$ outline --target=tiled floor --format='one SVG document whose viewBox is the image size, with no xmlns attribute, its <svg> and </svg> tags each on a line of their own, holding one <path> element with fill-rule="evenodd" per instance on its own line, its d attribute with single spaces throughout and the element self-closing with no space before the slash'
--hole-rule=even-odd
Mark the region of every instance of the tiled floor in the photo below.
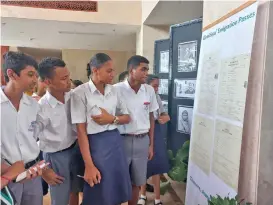
<svg viewBox="0 0 273 205">
<path fill-rule="evenodd" d="M 166 193 L 163 197 L 162 195 L 162 198 L 161 198 L 164 205 L 183 205 L 183 204 L 178 202 L 174 202 L 172 198 L 170 193 Z M 149 193 L 148 194 L 148 201 L 147 205 L 153 205 L 153 194 Z M 50 205 L 50 199 L 49 195 L 48 195 L 44 197 L 44 204 L 42 205 Z"/>
</svg>

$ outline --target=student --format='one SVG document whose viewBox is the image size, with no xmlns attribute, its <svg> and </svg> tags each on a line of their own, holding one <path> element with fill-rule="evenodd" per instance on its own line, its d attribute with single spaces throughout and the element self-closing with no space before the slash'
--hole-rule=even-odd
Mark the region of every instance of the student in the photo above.
<svg viewBox="0 0 273 205">
<path fill-rule="evenodd" d="M 83 84 L 83 82 L 79 80 L 73 80 L 71 81 L 72 83 L 72 89 L 73 89 Z"/>
<path fill-rule="evenodd" d="M 43 129 L 39 134 L 40 148 L 43 152 L 44 158 L 51 166 L 55 173 L 49 180 L 51 200 L 51 205 L 65 205 L 69 204 L 69 198 L 71 190 L 72 177 L 76 178 L 75 173 L 72 173 L 72 160 L 77 148 L 76 144 L 77 134 L 71 123 L 70 104 L 71 96 L 70 89 L 71 87 L 69 70 L 66 67 L 65 62 L 58 58 L 49 57 L 44 59 L 39 63 L 38 70 L 39 75 L 43 81 L 47 84 L 47 93 L 39 100 L 40 107 L 40 111 L 38 112 L 37 123 Z"/>
<path fill-rule="evenodd" d="M 38 81 L 38 83 L 36 89 L 36 93 L 35 91 L 32 95 L 32 97 L 38 101 L 39 101 L 41 97 L 43 97 L 46 92 L 47 86 L 45 82 L 43 82 L 43 81 L 39 76 Z"/>
<path fill-rule="evenodd" d="M 36 61 L 31 56 L 18 52 L 9 52 L 4 55 L 3 73 L 7 84 L 4 88 L 0 89 L 1 101 L 1 157 L 10 164 L 12 164 L 18 161 L 23 161 L 26 169 L 28 169 L 34 165 L 39 161 L 39 150 L 34 133 L 39 106 L 33 98 L 24 94 L 25 91 L 33 89 L 37 83 L 37 71 L 38 66 Z M 42 205 L 43 199 L 41 177 L 37 177 L 24 183 L 9 183 L 9 187 L 13 193 L 18 204 L 23 205 L 31 205 L 29 204 Z"/>
<path fill-rule="evenodd" d="M 72 103 L 72 122 L 77 124 L 78 138 L 81 152 L 84 160 L 85 166 L 84 179 L 85 181 L 83 193 L 83 205 L 117 205 L 128 201 L 131 197 L 131 186 L 129 172 L 126 160 L 122 138 L 117 129 L 117 125 L 129 123 L 130 119 L 127 109 L 115 87 L 111 86 L 114 76 L 113 62 L 110 57 L 103 53 L 98 53 L 92 57 L 89 63 L 92 71 L 92 75 L 90 81 L 80 86 L 73 90 Z M 116 116 L 116 110 L 121 114 Z"/>
<path fill-rule="evenodd" d="M 119 76 L 119 80 L 118 78 L 119 82 L 123 82 L 123 81 L 127 80 L 128 76 L 128 71 L 126 71 L 122 72 Z"/>
<path fill-rule="evenodd" d="M 154 156 L 152 160 L 148 162 L 147 173 L 147 179 L 151 177 L 154 185 L 155 198 L 154 205 L 162 205 L 162 203 L 160 199 L 160 174 L 168 173 L 169 169 L 169 163 L 167 154 L 167 150 L 161 128 L 161 124 L 163 124 L 167 123 L 170 119 L 169 115 L 168 114 L 164 112 L 163 106 L 159 94 L 158 96 L 159 78 L 155 75 L 148 75 L 147 81 L 146 82 L 153 87 L 156 93 L 157 101 L 159 105 L 159 109 L 158 110 L 154 112 L 155 123 L 154 138 Z M 145 205 L 147 200 L 146 193 L 146 187 L 142 185 L 141 190 L 141 194 L 137 204 L 140 205 Z"/>
<path fill-rule="evenodd" d="M 154 89 L 149 85 L 145 84 L 149 68 L 149 61 L 144 57 L 136 55 L 131 57 L 128 61 L 127 68 L 129 73 L 128 80 L 117 84 L 115 86 L 122 94 L 122 98 L 126 104 L 132 121 L 128 125 L 119 126 L 119 131 L 124 137 L 125 148 L 131 176 L 133 192 L 133 196 L 128 205 L 136 205 L 138 200 L 139 192 L 139 186 L 146 185 L 147 165 L 147 161 L 152 159 L 153 155 L 154 137 L 154 117 L 153 112 L 157 110 L 158 106 Z"/>
</svg>

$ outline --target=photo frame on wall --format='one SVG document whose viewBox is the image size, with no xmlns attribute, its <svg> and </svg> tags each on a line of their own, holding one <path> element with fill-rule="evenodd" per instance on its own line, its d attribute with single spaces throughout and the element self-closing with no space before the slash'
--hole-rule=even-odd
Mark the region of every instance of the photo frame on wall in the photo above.
<svg viewBox="0 0 273 205">
<path fill-rule="evenodd" d="M 168 113 L 168 101 L 164 100 L 162 100 L 162 104 L 164 112 L 167 113 Z"/>
<path fill-rule="evenodd" d="M 167 51 L 160 51 L 160 60 L 159 73 L 168 73 L 169 71 L 169 50 L 165 50 Z"/>
<path fill-rule="evenodd" d="M 178 45 L 178 72 L 193 72 L 197 71 L 197 41 L 190 41 L 188 42 L 179 43 Z"/>
<path fill-rule="evenodd" d="M 159 83 L 158 94 L 163 95 L 168 95 L 168 79 L 159 79 Z"/>
<path fill-rule="evenodd" d="M 191 132 L 192 121 L 193 113 L 193 107 L 191 106 L 182 105 L 178 105 L 177 108 L 177 132 L 183 133 L 185 134 L 189 134 L 190 136 Z"/>
<path fill-rule="evenodd" d="M 174 95 L 173 93 L 174 98 L 185 98 L 194 99 L 195 95 L 196 87 L 196 79 L 174 79 Z"/>
</svg>

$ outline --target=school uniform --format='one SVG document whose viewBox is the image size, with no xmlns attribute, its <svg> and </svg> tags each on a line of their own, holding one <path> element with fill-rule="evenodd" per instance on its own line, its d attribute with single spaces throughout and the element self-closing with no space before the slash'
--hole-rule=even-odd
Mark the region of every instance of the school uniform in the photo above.
<svg viewBox="0 0 273 205">
<path fill-rule="evenodd" d="M 128 167 L 126 160 L 122 138 L 117 129 L 117 126 L 113 124 L 103 125 L 99 125 L 92 120 L 91 116 L 99 114 L 95 109 L 100 107 L 106 110 L 110 114 L 115 115 L 117 108 L 121 114 L 128 114 L 127 108 L 122 101 L 118 92 L 112 85 L 105 85 L 105 94 L 103 95 L 99 92 L 93 82 L 91 81 L 79 86 L 73 90 L 72 101 L 72 108 L 71 112 L 72 116 L 72 122 L 76 124 L 79 123 L 87 123 L 87 132 L 91 156 L 95 166 L 96 166 L 100 173 L 102 178 L 100 183 L 91 187 L 85 181 L 83 193 L 83 205 L 118 205 L 131 199 L 131 185 Z"/>
<path fill-rule="evenodd" d="M 132 89 L 127 80 L 114 85 L 118 89 L 122 96 L 121 96 L 124 101 L 125 102 L 131 118 L 130 124 L 122 125 L 118 126 L 119 131 L 123 137 L 125 149 L 126 154 L 130 172 L 132 183 L 133 185 L 140 186 L 146 184 L 147 167 L 149 146 L 150 142 L 148 134 L 150 127 L 150 113 L 155 111 L 158 109 L 158 105 L 155 94 L 154 90 L 150 85 L 144 84 L 142 85 L 137 93 Z"/>
<path fill-rule="evenodd" d="M 39 154 L 40 150 L 36 142 L 37 138 L 36 138 L 34 133 L 36 124 L 36 119 L 39 108 L 38 103 L 33 99 L 25 94 L 23 94 L 20 102 L 19 110 L 18 112 L 5 94 L 2 89 L 0 89 L 1 103 L 1 157 L 7 161 L 11 164 L 15 163 L 17 161 L 23 160 L 25 164 L 25 168 L 28 169 L 39 161 Z M 18 204 L 23 205 L 28 205 L 33 204 L 38 205 L 42 205 L 42 201 L 43 199 L 41 177 L 36 177 L 35 179 L 29 180 L 24 183 L 10 183 L 9 187 L 12 193 L 13 193 Z"/>
<path fill-rule="evenodd" d="M 156 96 L 159 107 L 159 109 L 154 112 L 155 123 L 154 136 L 154 155 L 152 160 L 148 161 L 147 174 L 147 179 L 152 176 L 160 174 L 163 174 L 168 172 L 170 168 L 169 163 L 167 152 L 167 149 L 162 129 L 162 125 L 158 122 L 158 120 L 161 114 L 164 113 L 164 109 L 159 95 L 157 93 Z"/>
<path fill-rule="evenodd" d="M 71 122 L 71 115 L 70 111 L 71 101 L 70 99 L 71 93 L 69 92 L 65 94 L 65 104 L 59 101 L 48 92 L 39 100 L 40 108 L 37 118 L 37 123 L 40 129 L 39 135 L 38 136 L 40 141 L 39 144 L 40 148 L 43 152 L 43 154 L 45 161 L 50 163 L 51 168 L 60 176 L 65 178 L 64 182 L 58 185 L 50 186 L 51 204 L 54 205 L 67 205 L 69 202 L 69 198 L 73 177 L 76 178 L 76 173 L 73 173 L 72 164 L 72 160 L 77 150 L 77 134 Z"/>
</svg>

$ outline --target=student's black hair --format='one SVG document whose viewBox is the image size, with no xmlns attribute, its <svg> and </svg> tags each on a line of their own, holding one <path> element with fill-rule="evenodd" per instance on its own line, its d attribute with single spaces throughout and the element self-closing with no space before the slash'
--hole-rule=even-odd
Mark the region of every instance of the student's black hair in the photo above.
<svg viewBox="0 0 273 205">
<path fill-rule="evenodd" d="M 72 81 L 75 86 L 76 87 L 77 87 L 83 84 L 83 82 L 79 80 L 74 80 Z"/>
<path fill-rule="evenodd" d="M 153 80 L 158 79 L 160 78 L 156 75 L 150 74 L 147 76 L 146 83 L 149 84 L 150 84 Z"/>
<path fill-rule="evenodd" d="M 89 79 L 92 73 L 91 70 L 89 63 L 87 65 L 87 70 L 86 68 L 87 72 L 87 75 L 88 79 Z"/>
<path fill-rule="evenodd" d="M 135 56 L 130 57 L 127 63 L 127 70 L 131 69 L 129 68 L 133 68 L 135 69 L 138 65 L 139 67 L 140 63 L 144 63 L 149 64 L 149 60 L 146 58 L 142 56 L 138 55 L 133 55 Z"/>
<path fill-rule="evenodd" d="M 126 76 L 130 75 L 129 74 L 129 72 L 127 71 L 125 71 L 121 73 L 118 78 L 119 82 L 121 82 L 125 80 Z"/>
<path fill-rule="evenodd" d="M 98 53 L 94 55 L 90 60 L 89 65 L 92 71 L 92 68 L 100 68 L 105 63 L 108 61 L 112 60 L 107 54 L 103 53 Z"/>
<path fill-rule="evenodd" d="M 28 66 L 33 66 L 37 71 L 38 67 L 38 64 L 36 60 L 31 56 L 28 55 L 21 52 L 17 52 L 9 51 L 3 55 L 3 64 L 2 69 L 5 79 L 6 82 L 9 82 L 9 79 L 7 74 L 7 70 L 10 69 L 14 71 L 18 76 L 20 76 L 20 72 Z"/>
<path fill-rule="evenodd" d="M 56 68 L 57 67 L 65 67 L 66 65 L 64 61 L 58 58 L 54 57 L 47 57 L 43 59 L 42 59 L 38 66 L 38 71 L 39 75 L 43 81 L 44 80 L 47 78 L 52 78 L 53 76 L 54 71 Z"/>
</svg>

